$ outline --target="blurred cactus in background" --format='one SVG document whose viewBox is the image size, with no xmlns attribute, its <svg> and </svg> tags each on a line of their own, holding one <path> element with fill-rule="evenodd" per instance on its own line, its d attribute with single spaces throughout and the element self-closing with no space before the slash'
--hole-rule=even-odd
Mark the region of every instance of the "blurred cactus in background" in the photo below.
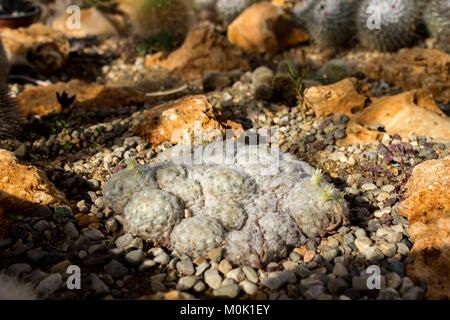
<svg viewBox="0 0 450 320">
<path fill-rule="evenodd" d="M 412 44 L 416 37 L 417 33 L 417 29 L 420 22 L 420 18 L 419 5 L 413 0 L 363 0 L 359 8 L 357 18 L 358 36 L 359 40 L 363 46 L 371 50 L 386 51 L 394 51 Z"/>
<path fill-rule="evenodd" d="M 352 38 L 355 32 L 354 15 L 356 7 L 354 1 L 348 0 L 320 0 L 315 3 L 311 9 L 307 10 L 307 21 L 306 23 L 308 31 L 312 40 L 321 48 L 339 46 L 344 44 Z"/>
</svg>

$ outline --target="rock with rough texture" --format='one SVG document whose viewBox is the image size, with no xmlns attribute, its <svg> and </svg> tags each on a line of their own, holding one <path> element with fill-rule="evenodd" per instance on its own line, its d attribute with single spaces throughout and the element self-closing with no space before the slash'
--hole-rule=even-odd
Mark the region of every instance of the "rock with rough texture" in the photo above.
<svg viewBox="0 0 450 320">
<path fill-rule="evenodd" d="M 119 108 L 129 105 L 142 104 L 147 103 L 152 104 L 156 102 L 155 98 L 146 96 L 145 93 L 135 89 L 123 87 L 110 87 L 94 84 L 89 84 L 80 80 L 72 80 L 68 82 L 59 82 L 51 85 L 27 88 L 20 93 L 17 98 L 17 105 L 20 111 L 23 116 L 34 115 L 44 115 L 52 112 L 61 113 L 61 106 L 58 101 L 55 92 L 62 94 L 65 90 L 70 97 L 76 95 L 75 101 L 70 107 L 74 107 L 89 110 L 95 110 Z"/>
<path fill-rule="evenodd" d="M 418 89 L 420 88 L 429 90 L 437 101 L 446 104 L 450 104 L 450 54 L 443 51 L 430 49 L 418 48 L 404 48 L 395 53 L 370 53 L 361 53 L 354 56 L 351 54 L 344 59 L 349 63 L 353 70 L 358 71 L 362 71 L 367 77 L 388 82 L 406 89 Z"/>
<path fill-rule="evenodd" d="M 82 9 L 80 12 L 80 27 L 78 28 L 68 27 L 68 22 L 70 25 L 73 13 L 66 13 L 60 16 L 53 21 L 52 26 L 53 29 L 63 32 L 66 36 L 74 38 L 82 38 L 96 36 L 111 36 L 118 35 L 118 32 L 114 26 L 105 15 L 94 7 L 87 9 Z"/>
<path fill-rule="evenodd" d="M 0 170 L 2 173 L 0 180 L 0 237 L 7 235 L 9 226 L 12 222 L 8 214 L 21 214 L 33 212 L 39 206 L 49 205 L 54 206 L 66 203 L 65 197 L 48 179 L 45 173 L 33 166 L 29 166 L 20 164 L 14 154 L 5 150 L 0 149 Z"/>
<path fill-rule="evenodd" d="M 247 9 L 229 25 L 227 35 L 230 42 L 235 44 L 242 48 L 245 52 L 252 54 L 275 53 L 279 51 L 306 41 L 308 40 L 308 34 L 296 28 L 282 16 L 283 11 L 278 7 L 267 2 L 261 2 L 253 5 Z"/>
<path fill-rule="evenodd" d="M 355 120 L 359 124 L 365 126 L 372 124 L 381 124 L 390 135 L 398 134 L 403 137 L 407 137 L 411 132 L 418 136 L 423 136 L 450 140 L 450 119 L 437 107 L 431 94 L 427 91 L 419 89 L 406 92 L 398 95 L 382 97 L 378 99 L 372 97 L 373 103 L 365 109 Z"/>
<path fill-rule="evenodd" d="M 5 49 L 10 65 L 28 65 L 33 67 L 42 72 L 50 72 L 58 70 L 64 67 L 69 57 L 70 49 L 70 45 L 66 36 L 61 32 L 38 23 L 26 28 L 12 29 L 4 28 L 0 31 Z"/>
<path fill-rule="evenodd" d="M 347 206 L 339 192 L 330 184 L 321 180 L 321 174 L 306 163 L 298 160 L 293 155 L 281 153 L 277 150 L 255 145 L 247 146 L 241 143 L 228 140 L 224 143 L 217 142 L 191 149 L 183 144 L 161 153 L 153 164 L 146 166 L 138 165 L 122 170 L 111 177 L 103 189 L 105 200 L 119 214 L 124 214 L 124 230 L 148 240 L 157 241 L 170 246 L 181 256 L 185 254 L 192 257 L 205 256 L 214 248 L 225 246 L 225 259 L 236 264 L 247 264 L 255 267 L 288 255 L 288 248 L 299 247 L 309 237 L 322 236 L 347 221 Z M 171 194 L 179 200 L 179 204 L 175 205 L 176 201 L 150 201 L 152 205 L 144 205 L 147 201 L 142 192 Z M 190 217 L 180 217 L 180 207 L 189 210 Z M 133 219 L 139 216 L 141 220 L 136 224 Z M 166 241 L 170 232 L 170 240 Z"/>
<path fill-rule="evenodd" d="M 239 69 L 244 71 L 249 69 L 249 63 L 243 56 L 240 48 L 229 44 L 226 39 L 222 36 L 209 29 L 197 29 L 192 31 L 187 35 L 186 39 L 181 47 L 171 53 L 167 57 L 162 53 L 157 53 L 147 58 L 145 63 L 147 67 L 157 65 L 172 71 L 177 75 L 181 77 L 183 81 L 191 81 L 201 79 L 206 71 L 212 70 L 216 70 L 224 72 Z"/>
<path fill-rule="evenodd" d="M 370 97 L 367 86 L 363 83 L 353 78 L 348 78 L 331 85 L 310 88 L 305 91 L 305 101 L 307 106 L 313 109 L 317 117 L 326 117 L 336 113 L 345 114 L 351 118 L 346 129 L 347 134 L 345 139 L 338 141 L 339 145 L 345 145 L 359 143 L 371 143 L 380 138 L 380 132 L 368 130 L 364 126 L 375 124 L 383 126 L 390 135 L 398 134 L 405 137 L 412 133 L 416 135 L 450 140 L 450 119 L 437 107 L 431 94 L 427 91 L 422 89 L 409 91 L 397 95 L 377 98 Z"/>
<path fill-rule="evenodd" d="M 414 242 L 410 255 L 414 260 L 412 264 L 406 264 L 407 275 L 413 280 L 427 285 L 426 298 L 431 299 L 450 299 L 450 272 L 448 267 L 450 263 L 450 156 L 440 160 L 430 160 L 416 166 L 413 171 L 411 177 L 406 185 L 407 190 L 406 194 L 407 198 L 401 203 L 399 213 L 408 219 L 409 225 L 409 233 Z"/>
<path fill-rule="evenodd" d="M 137 135 L 141 136 L 154 145 L 158 145 L 168 141 L 174 144 L 183 143 L 201 143 L 205 141 L 211 142 L 218 134 L 225 135 L 228 128 L 237 135 L 244 131 L 240 124 L 225 119 L 221 112 L 210 104 L 205 96 L 200 95 L 198 96 L 187 96 L 176 101 L 161 105 L 145 111 L 137 119 L 133 130 Z M 196 131 L 205 135 L 204 137 L 198 137 L 201 141 L 190 141 Z"/>
<path fill-rule="evenodd" d="M 352 117 L 356 114 L 364 109 L 366 101 L 368 100 L 369 92 L 367 85 L 360 81 L 354 78 L 348 78 L 327 86 L 317 86 L 305 90 L 305 100 L 307 107 L 312 108 L 315 113 L 316 117 L 326 117 L 338 113 Z"/>
</svg>

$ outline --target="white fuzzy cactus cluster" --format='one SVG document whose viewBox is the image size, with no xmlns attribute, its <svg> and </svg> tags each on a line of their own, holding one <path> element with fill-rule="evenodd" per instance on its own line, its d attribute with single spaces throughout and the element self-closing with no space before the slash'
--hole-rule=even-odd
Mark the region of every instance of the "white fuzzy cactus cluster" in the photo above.
<svg viewBox="0 0 450 320">
<path fill-rule="evenodd" d="M 0 300 L 37 300 L 37 295 L 34 291 L 32 286 L 29 284 L 21 282 L 15 277 L 2 273 L 0 273 Z"/>
<path fill-rule="evenodd" d="M 125 231 L 154 242 L 158 242 L 173 249 L 181 255 L 185 254 L 192 257 L 205 256 L 210 249 L 224 246 L 226 258 L 236 264 L 247 264 L 257 267 L 263 264 L 286 256 L 289 248 L 301 245 L 309 237 L 322 236 L 347 221 L 347 206 L 340 192 L 332 185 L 322 180 L 322 173 L 289 154 L 284 154 L 275 149 L 232 142 L 216 142 L 194 148 L 180 145 L 161 153 L 151 165 L 133 165 L 113 175 L 103 189 L 105 200 L 118 213 L 123 214 Z"/>
</svg>

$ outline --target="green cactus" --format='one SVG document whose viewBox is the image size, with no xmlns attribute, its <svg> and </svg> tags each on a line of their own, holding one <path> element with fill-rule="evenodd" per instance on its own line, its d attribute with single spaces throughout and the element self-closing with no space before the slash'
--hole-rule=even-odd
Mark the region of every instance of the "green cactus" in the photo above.
<svg viewBox="0 0 450 320">
<path fill-rule="evenodd" d="M 354 36 L 355 30 L 354 18 L 355 6 L 351 0 L 318 0 L 308 12 L 307 21 L 306 25 L 311 38 L 320 48 L 332 47 L 342 45 L 349 41 Z"/>
<path fill-rule="evenodd" d="M 411 45 L 417 37 L 417 31 L 420 20 L 419 3 L 413 0 L 363 0 L 359 8 L 357 16 L 358 38 L 362 45 L 370 50 L 387 51 L 395 51 L 401 48 Z"/>
<path fill-rule="evenodd" d="M 424 13 L 424 20 L 427 28 L 431 36 L 441 41 L 445 41 L 450 42 L 450 0 L 434 0 L 429 3 Z"/>
</svg>

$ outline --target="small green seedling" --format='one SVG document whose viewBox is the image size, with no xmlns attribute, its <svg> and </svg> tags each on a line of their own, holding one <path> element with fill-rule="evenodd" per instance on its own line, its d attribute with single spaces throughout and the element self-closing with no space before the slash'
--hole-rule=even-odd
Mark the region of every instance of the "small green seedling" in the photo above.
<svg viewBox="0 0 450 320">
<path fill-rule="evenodd" d="M 304 101 L 304 97 L 302 93 L 303 87 L 303 82 L 305 78 L 308 71 L 308 67 L 305 67 L 306 63 L 306 60 L 304 52 L 302 50 L 302 71 L 300 76 L 289 59 L 286 53 L 287 52 L 284 52 L 285 60 L 287 64 L 290 77 L 295 81 L 296 86 L 296 90 L 297 104 L 300 109 L 302 116 L 303 120 L 306 121 L 305 108 Z"/>
</svg>

